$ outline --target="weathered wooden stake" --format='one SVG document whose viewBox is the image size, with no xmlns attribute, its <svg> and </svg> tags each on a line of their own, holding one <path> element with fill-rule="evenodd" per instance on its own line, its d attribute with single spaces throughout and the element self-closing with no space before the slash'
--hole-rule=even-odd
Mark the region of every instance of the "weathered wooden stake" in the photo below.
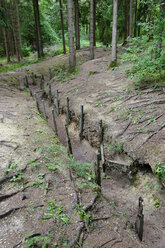
<svg viewBox="0 0 165 248">
<path fill-rule="evenodd" d="M 55 118 L 54 109 L 52 109 L 52 117 L 54 129 L 56 135 L 58 136 L 58 134 L 56 122 Z"/>
<path fill-rule="evenodd" d="M 144 219 L 143 210 L 143 201 L 142 197 L 139 197 L 139 198 L 138 212 L 135 224 L 135 230 L 138 235 L 139 238 L 142 242 L 143 232 Z"/>
<path fill-rule="evenodd" d="M 32 91 L 30 87 L 29 88 L 30 96 L 32 96 Z"/>
<path fill-rule="evenodd" d="M 67 147 L 67 151 L 68 155 L 72 155 L 73 153 L 72 152 L 72 148 L 70 139 L 68 129 L 68 127 L 69 126 L 65 125 L 66 135 Z"/>
<path fill-rule="evenodd" d="M 69 97 L 67 97 L 66 100 L 66 125 L 69 125 L 70 123 L 70 116 L 69 103 Z"/>
<path fill-rule="evenodd" d="M 83 105 L 80 105 L 80 124 L 79 137 L 81 142 L 83 138 L 84 121 L 84 116 L 83 109 Z"/>
<path fill-rule="evenodd" d="M 38 100 L 36 93 L 34 93 L 34 95 L 35 99 L 38 112 L 40 113 L 40 110 Z"/>
<path fill-rule="evenodd" d="M 45 120 L 47 120 L 46 110 L 45 106 L 45 102 L 46 101 L 42 100 L 43 110 L 43 115 Z"/>
<path fill-rule="evenodd" d="M 53 78 L 52 71 L 49 67 L 49 76 L 50 80 Z"/>
<path fill-rule="evenodd" d="M 51 88 L 51 84 L 49 84 L 49 91 L 48 95 L 49 99 L 49 107 L 51 105 L 52 101 L 52 97 Z"/>
<path fill-rule="evenodd" d="M 35 78 L 35 76 L 33 72 L 32 72 L 31 76 L 32 80 L 32 84 L 35 85 L 36 85 Z"/>
<path fill-rule="evenodd" d="M 94 163 L 94 169 L 95 179 L 96 185 L 97 183 L 100 187 L 101 185 L 101 178 L 100 163 L 100 157 L 99 153 L 96 153 L 96 161 Z"/>
<path fill-rule="evenodd" d="M 41 79 L 40 77 L 41 80 L 40 85 L 40 89 L 43 90 L 44 90 L 44 76 L 45 75 L 41 74 Z"/>
<path fill-rule="evenodd" d="M 55 102 L 56 108 L 56 113 L 58 117 L 59 113 L 59 93 L 57 89 L 55 94 L 56 96 L 56 104 Z"/>
<path fill-rule="evenodd" d="M 24 86 L 25 88 L 29 88 L 28 79 L 27 74 L 24 79 Z"/>
</svg>

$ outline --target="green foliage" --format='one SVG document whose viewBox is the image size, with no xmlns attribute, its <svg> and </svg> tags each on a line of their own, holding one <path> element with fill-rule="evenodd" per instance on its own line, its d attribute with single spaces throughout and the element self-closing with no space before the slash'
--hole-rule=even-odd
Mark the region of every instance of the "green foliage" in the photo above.
<svg viewBox="0 0 165 248">
<path fill-rule="evenodd" d="M 23 56 L 25 57 L 30 56 L 31 52 L 31 46 L 27 46 L 27 45 L 25 42 L 22 48 Z"/>
<path fill-rule="evenodd" d="M 108 148 L 110 151 L 114 151 L 118 153 L 122 153 L 123 152 L 123 148 L 124 144 L 123 142 L 120 142 L 118 145 L 110 144 Z"/>
<path fill-rule="evenodd" d="M 154 206 L 157 208 L 159 208 L 160 204 L 159 200 L 158 199 L 154 201 Z"/>
<path fill-rule="evenodd" d="M 83 178 L 87 178 L 85 177 L 91 174 L 91 163 L 84 163 L 80 161 L 76 161 L 72 158 L 70 158 L 69 161 L 69 166 L 72 172 L 77 175 L 77 176 Z"/>
<path fill-rule="evenodd" d="M 52 218 L 56 220 L 57 220 L 58 223 L 62 223 L 67 225 L 71 224 L 70 223 L 69 219 L 65 213 L 64 215 L 64 207 L 59 205 L 60 204 L 56 204 L 54 200 L 49 200 L 51 201 L 47 201 L 48 205 L 48 213 L 47 213 L 41 218 L 44 219 L 48 219 Z"/>
<path fill-rule="evenodd" d="M 155 168 L 154 173 L 157 175 L 158 179 L 162 181 L 163 182 L 165 182 L 165 166 L 164 166 L 160 163 L 159 163 L 155 165 Z"/>
<path fill-rule="evenodd" d="M 32 237 L 32 238 L 30 237 L 34 234 L 32 232 L 24 236 L 24 238 L 23 242 L 25 247 L 33 247 L 48 248 L 51 241 L 50 237 L 46 236 L 41 237 L 41 236 Z"/>
</svg>

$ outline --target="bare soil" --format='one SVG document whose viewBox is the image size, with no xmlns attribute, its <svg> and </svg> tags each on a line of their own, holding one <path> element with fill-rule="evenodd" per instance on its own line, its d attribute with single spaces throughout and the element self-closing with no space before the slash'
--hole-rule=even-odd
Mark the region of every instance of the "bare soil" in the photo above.
<svg viewBox="0 0 165 248">
<path fill-rule="evenodd" d="M 140 91 L 135 91 L 132 83 L 128 80 L 127 75 L 123 73 L 124 64 L 115 70 L 106 70 L 109 64 L 110 56 L 109 51 L 103 48 L 96 48 L 96 60 L 89 61 L 89 49 L 83 49 L 78 53 L 79 69 L 77 73 L 68 75 L 65 71 L 67 64 L 67 56 L 56 57 L 49 60 L 16 71 L 0 75 L 0 132 L 1 136 L 0 143 L 0 162 L 1 166 L 0 179 L 11 176 L 26 165 L 28 166 L 22 173 L 19 180 L 18 175 L 0 184 L 0 218 L 1 222 L 0 229 L 0 247 L 4 248 L 19 247 L 25 247 L 23 240 L 26 234 L 33 232 L 41 237 L 46 237 L 49 231 L 51 238 L 48 247 L 56 247 L 52 244 L 57 242 L 57 247 L 73 247 L 96 248 L 103 247 L 128 248 L 137 247 L 164 248 L 165 240 L 164 189 L 149 169 L 150 165 L 153 170 L 157 162 L 165 164 L 164 147 L 164 94 L 162 90 L 147 89 Z M 120 165 L 125 164 L 129 166 L 136 163 L 147 166 L 142 169 L 130 180 L 124 174 L 112 173 L 107 169 L 107 173 L 102 180 L 101 195 L 94 201 L 97 192 L 89 186 L 80 188 L 76 186 L 80 178 L 71 178 L 69 171 L 67 153 L 63 145 L 66 146 L 64 125 L 65 121 L 65 106 L 66 96 L 69 96 L 72 121 L 69 130 L 75 159 L 87 162 L 94 160 L 97 147 L 98 120 L 102 119 L 104 124 L 105 154 L 106 161 L 112 160 Z M 45 85 L 45 93 L 39 89 L 40 81 L 39 77 L 42 72 L 45 77 L 46 84 L 51 83 L 53 101 L 56 88 L 60 93 L 60 116 L 56 117 L 59 139 L 55 137 L 52 128 L 51 110 L 54 105 L 49 106 L 48 99 L 48 85 Z M 134 232 L 134 225 L 137 215 L 139 195 L 144 199 L 144 228 L 143 241 L 140 242 Z M 48 124 L 38 113 L 33 99 L 23 85 L 25 75 L 28 75 L 31 91 L 37 93 L 41 113 L 42 111 L 41 96 L 45 99 Z M 56 217 L 48 219 L 42 219 L 49 212 L 48 205 L 51 200 L 62 209 L 64 217 L 69 217 L 70 224 L 66 224 L 61 218 L 60 214 L 56 212 Z M 80 142 L 78 136 L 78 128 L 80 104 L 84 105 L 85 110 L 84 141 Z M 87 211 L 82 213 L 87 217 L 82 219 L 75 209 L 77 201 L 75 196 L 78 196 L 80 205 L 87 209 L 89 205 L 93 203 Z M 110 143 L 117 145 L 123 142 L 123 150 L 120 155 L 109 149 Z M 55 77 L 49 82 L 48 68 L 52 68 Z M 36 74 L 36 85 L 32 85 L 31 72 Z M 18 193 L 5 199 L 1 196 L 18 191 Z M 23 207 L 25 208 L 19 209 L 3 215 L 8 209 Z M 160 203 L 158 209 L 153 205 L 156 200 Z M 107 168 L 111 164 L 107 162 Z"/>
</svg>

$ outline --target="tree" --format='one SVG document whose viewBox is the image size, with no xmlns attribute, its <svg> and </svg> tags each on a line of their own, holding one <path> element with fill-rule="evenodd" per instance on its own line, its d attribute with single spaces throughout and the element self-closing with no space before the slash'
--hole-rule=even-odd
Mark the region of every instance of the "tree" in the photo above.
<svg viewBox="0 0 165 248">
<path fill-rule="evenodd" d="M 130 16 L 129 29 L 129 33 L 130 41 L 132 41 L 132 35 L 133 21 L 133 0 L 130 0 Z"/>
<path fill-rule="evenodd" d="M 127 41 L 128 31 L 127 27 L 128 23 L 128 0 L 125 0 L 124 15 L 125 15 L 124 26 L 124 40 L 123 45 L 126 44 Z"/>
<path fill-rule="evenodd" d="M 94 59 L 94 0 L 90 0 L 90 56 L 91 60 Z"/>
<path fill-rule="evenodd" d="M 69 63 L 70 69 L 74 68 L 76 65 L 76 54 L 74 44 L 74 30 L 73 13 L 73 9 L 72 0 L 67 0 L 68 16 L 68 30 L 69 46 Z"/>
<path fill-rule="evenodd" d="M 112 55 L 111 62 L 110 66 L 112 67 L 116 66 L 117 62 L 117 25 L 118 9 L 118 0 L 113 0 L 113 22 L 112 37 Z"/>
<path fill-rule="evenodd" d="M 61 23 L 62 34 L 63 48 L 63 53 L 66 54 L 65 39 L 64 28 L 63 15 L 63 11 L 62 0 L 59 0 L 60 7 L 60 11 Z"/>
<path fill-rule="evenodd" d="M 136 37 L 137 29 L 137 0 L 135 0 L 135 10 L 134 23 L 134 37 Z"/>
<path fill-rule="evenodd" d="M 75 1 L 75 27 L 76 41 L 76 50 L 79 50 L 80 48 L 80 34 L 79 19 L 79 0 L 75 0 L 74 3 Z"/>
<path fill-rule="evenodd" d="M 16 0 L 11 0 L 10 5 L 11 11 L 11 15 L 13 31 L 15 46 L 17 57 L 19 62 L 23 57 L 22 48 L 22 46 L 21 36 L 20 29 L 19 16 L 18 5 L 18 1 Z"/>
<path fill-rule="evenodd" d="M 33 4 L 34 16 L 35 20 L 36 36 L 36 44 L 38 56 L 38 58 L 40 58 L 44 56 L 43 49 L 41 34 L 40 20 L 39 11 L 39 7 L 38 0 L 33 0 Z"/>
</svg>

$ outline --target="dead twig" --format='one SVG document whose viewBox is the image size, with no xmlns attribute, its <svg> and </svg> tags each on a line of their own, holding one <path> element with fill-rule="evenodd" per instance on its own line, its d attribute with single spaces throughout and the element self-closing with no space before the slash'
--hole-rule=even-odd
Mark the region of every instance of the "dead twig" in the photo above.
<svg viewBox="0 0 165 248">
<path fill-rule="evenodd" d="M 131 124 L 132 120 L 131 118 L 126 126 L 116 137 L 122 136 L 129 127 Z"/>
</svg>

